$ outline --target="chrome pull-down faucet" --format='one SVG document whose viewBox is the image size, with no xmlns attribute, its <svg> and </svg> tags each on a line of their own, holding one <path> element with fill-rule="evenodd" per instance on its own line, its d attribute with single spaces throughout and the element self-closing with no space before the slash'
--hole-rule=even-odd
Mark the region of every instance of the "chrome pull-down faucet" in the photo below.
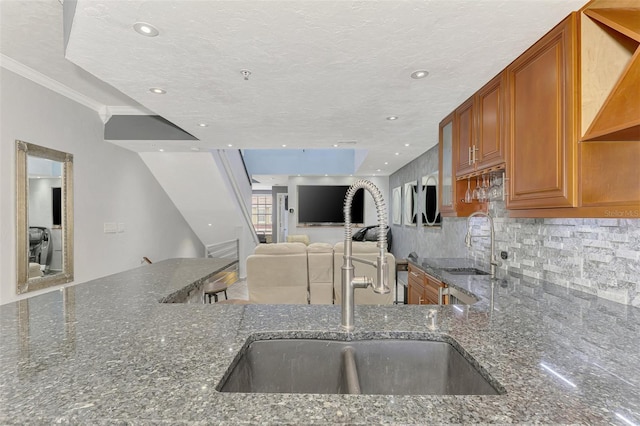
<svg viewBox="0 0 640 426">
<path fill-rule="evenodd" d="M 382 294 L 390 293 L 390 289 L 388 285 L 388 264 L 386 260 L 387 240 L 386 235 L 387 219 L 384 200 L 380 191 L 372 182 L 365 180 L 357 180 L 348 190 L 345 197 L 344 208 L 345 232 L 343 263 L 341 270 L 342 287 L 341 328 L 351 332 L 354 328 L 354 288 L 364 288 L 371 286 L 374 292 Z M 352 235 L 351 210 L 353 198 L 357 190 L 361 188 L 365 189 L 373 196 L 378 220 L 378 236 L 377 240 L 378 254 L 376 262 L 352 257 Z M 377 270 L 377 281 L 367 277 L 354 277 L 353 261 L 375 266 Z"/>
<path fill-rule="evenodd" d="M 493 218 L 488 214 L 483 212 L 479 212 L 474 212 L 468 217 L 467 224 L 467 233 L 465 237 L 465 243 L 468 248 L 472 247 L 471 246 L 471 241 L 472 237 L 471 233 L 470 222 L 471 218 L 475 216 L 484 216 L 488 218 L 490 226 L 490 252 L 491 250 L 490 259 L 490 277 L 495 279 L 496 275 L 496 267 L 502 264 L 498 261 L 495 255 L 495 235 Z"/>
</svg>

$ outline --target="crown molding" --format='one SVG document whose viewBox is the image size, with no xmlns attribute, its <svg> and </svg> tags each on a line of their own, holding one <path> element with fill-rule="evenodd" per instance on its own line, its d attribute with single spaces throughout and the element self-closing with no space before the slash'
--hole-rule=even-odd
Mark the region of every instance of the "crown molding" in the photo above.
<svg viewBox="0 0 640 426">
<path fill-rule="evenodd" d="M 4 68 L 17 74 L 72 100 L 85 106 L 97 112 L 102 116 L 107 107 L 91 98 L 74 90 L 63 84 L 25 65 L 3 54 L 0 54 L 0 67 Z"/>
</svg>

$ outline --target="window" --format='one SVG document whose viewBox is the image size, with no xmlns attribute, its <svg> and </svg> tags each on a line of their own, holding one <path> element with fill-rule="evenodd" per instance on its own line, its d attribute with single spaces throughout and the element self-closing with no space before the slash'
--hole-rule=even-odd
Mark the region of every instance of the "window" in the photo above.
<svg viewBox="0 0 640 426">
<path fill-rule="evenodd" d="M 271 193 L 264 194 L 252 194 L 252 221 L 257 234 L 271 237 L 272 231 L 272 212 L 273 198 Z"/>
</svg>

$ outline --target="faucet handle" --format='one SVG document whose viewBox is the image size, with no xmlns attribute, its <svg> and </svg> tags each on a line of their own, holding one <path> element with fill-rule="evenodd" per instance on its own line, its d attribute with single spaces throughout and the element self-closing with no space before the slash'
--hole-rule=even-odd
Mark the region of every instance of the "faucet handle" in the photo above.
<svg viewBox="0 0 640 426">
<path fill-rule="evenodd" d="M 388 284 L 388 264 L 385 258 L 378 257 L 377 262 L 377 280 L 372 286 L 373 292 L 380 294 L 387 294 L 391 291 Z"/>
</svg>

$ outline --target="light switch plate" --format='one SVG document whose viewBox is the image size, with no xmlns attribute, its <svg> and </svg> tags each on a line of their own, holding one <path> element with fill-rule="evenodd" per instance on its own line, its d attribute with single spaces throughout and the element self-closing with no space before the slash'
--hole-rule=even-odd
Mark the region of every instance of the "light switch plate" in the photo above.
<svg viewBox="0 0 640 426">
<path fill-rule="evenodd" d="M 116 233 L 118 228 L 117 223 L 114 223 L 110 222 L 108 223 L 104 223 L 104 233 Z"/>
<path fill-rule="evenodd" d="M 118 223 L 117 228 L 117 232 L 119 233 L 123 233 L 125 230 L 125 224 L 123 223 Z"/>
</svg>

